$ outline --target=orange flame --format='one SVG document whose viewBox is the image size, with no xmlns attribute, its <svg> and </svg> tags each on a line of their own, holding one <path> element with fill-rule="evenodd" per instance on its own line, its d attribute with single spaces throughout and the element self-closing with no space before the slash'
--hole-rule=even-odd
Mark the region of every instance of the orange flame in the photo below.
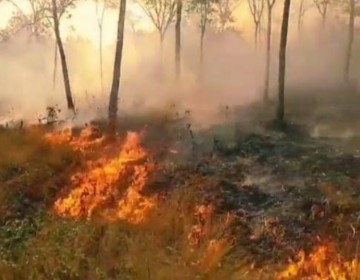
<svg viewBox="0 0 360 280">
<path fill-rule="evenodd" d="M 334 246 L 329 245 L 327 246 L 323 245 L 316 248 L 307 258 L 303 250 L 298 253 L 299 261 L 288 266 L 284 271 L 279 274 L 278 278 L 279 280 L 292 279 L 299 279 L 297 278 L 312 280 L 347 280 L 354 279 L 354 277 L 360 275 L 360 266 L 357 260 L 349 261 L 344 261 L 342 257 L 334 250 Z"/>
<path fill-rule="evenodd" d="M 75 137 L 72 129 L 69 127 L 57 132 L 47 133 L 44 138 L 49 143 L 53 145 L 70 144 L 72 148 L 76 150 L 85 151 L 92 147 L 98 146 L 102 145 L 105 139 L 100 130 L 94 126 L 88 126 L 82 130 L 79 137 Z"/>
<path fill-rule="evenodd" d="M 65 128 L 65 129 L 58 132 L 52 133 L 46 133 L 44 137 L 47 142 L 51 144 L 56 145 L 68 143 L 72 142 L 71 141 L 73 136 L 71 128 Z"/>
<path fill-rule="evenodd" d="M 128 133 L 127 137 L 116 157 L 109 159 L 104 156 L 99 159 L 86 161 L 85 169 L 71 176 L 71 183 L 68 189 L 68 193 L 58 198 L 53 207 L 55 212 L 59 215 L 64 217 L 83 218 L 90 219 L 97 215 L 107 220 L 121 219 L 133 223 L 139 223 L 143 221 L 149 212 L 156 204 L 156 198 L 145 197 L 141 193 L 147 184 L 150 173 L 154 170 L 154 165 L 147 161 L 148 153 L 140 146 L 140 134 L 136 133 Z M 52 135 L 47 135 L 47 139 L 52 143 L 62 143 L 67 140 L 73 146 L 82 150 L 89 148 L 89 140 L 91 133 L 85 129 L 78 138 L 70 137 L 68 131 Z M 101 142 L 102 137 L 98 137 L 96 140 L 92 140 L 91 144 Z"/>
</svg>

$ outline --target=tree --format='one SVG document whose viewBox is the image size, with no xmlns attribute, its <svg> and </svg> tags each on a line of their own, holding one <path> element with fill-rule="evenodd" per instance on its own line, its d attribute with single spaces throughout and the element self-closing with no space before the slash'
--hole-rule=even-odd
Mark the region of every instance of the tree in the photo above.
<svg viewBox="0 0 360 280">
<path fill-rule="evenodd" d="M 234 22 L 233 13 L 238 6 L 241 2 L 239 1 L 223 0 L 219 0 L 216 2 L 217 6 L 217 10 L 219 19 L 220 27 L 220 32 L 224 32 L 226 28 L 226 24 L 233 22 Z"/>
<path fill-rule="evenodd" d="M 134 34 L 138 33 L 139 31 L 137 28 L 137 24 L 143 20 L 143 15 L 140 15 L 133 10 L 129 9 L 131 10 L 126 11 L 126 15 L 125 24 L 127 24 L 129 25 L 131 29 Z"/>
<path fill-rule="evenodd" d="M 208 23 L 211 22 L 214 11 L 213 4 L 214 4 L 216 0 L 193 0 L 191 3 L 190 1 L 189 10 L 198 13 L 200 16 L 199 26 L 200 30 L 200 42 L 199 69 L 199 74 L 201 80 L 202 78 L 203 67 L 204 47 L 204 39 Z"/>
<path fill-rule="evenodd" d="M 158 32 L 160 41 L 160 54 L 159 58 L 160 68 L 159 75 L 161 80 L 163 74 L 163 44 L 166 33 L 170 25 L 174 19 L 176 12 L 176 6 L 177 0 L 140 0 L 139 4 L 150 19 Z"/>
<path fill-rule="evenodd" d="M 63 0 L 59 1 L 61 5 L 60 8 L 60 12 L 58 9 L 58 5 L 57 0 L 52 0 L 52 12 L 53 26 L 57 45 L 60 57 L 62 68 L 63 78 L 66 96 L 67 104 L 67 108 L 75 112 L 75 106 L 73 101 L 71 88 L 69 75 L 66 58 L 65 52 L 60 32 L 60 16 L 64 10 L 64 7 L 67 7 L 73 3 L 73 0 Z"/>
<path fill-rule="evenodd" d="M 24 31 L 29 34 L 29 40 L 33 39 L 37 40 L 41 37 L 49 34 L 49 21 L 47 11 L 47 7 L 42 0 L 27 0 L 26 2 L 32 11 L 27 13 L 19 4 L 19 0 L 5 0 L 2 2 L 7 2 L 12 6 L 14 10 L 10 19 L 8 25 L 5 29 L 1 31 L 1 41 L 3 42 L 10 39 L 12 37 L 16 36 L 19 32 Z"/>
<path fill-rule="evenodd" d="M 100 7 L 99 0 L 96 0 L 95 3 L 96 12 L 97 24 L 99 31 L 99 61 L 100 73 L 101 89 L 102 93 L 104 91 L 103 78 L 103 59 L 102 50 L 103 32 L 103 23 L 105 14 L 106 6 L 107 2 L 105 0 L 104 2 L 102 6 L 103 7 Z"/>
<path fill-rule="evenodd" d="M 321 16 L 322 22 L 322 28 L 325 28 L 326 18 L 328 10 L 328 7 L 330 3 L 330 0 L 313 0 L 316 7 Z"/>
<path fill-rule="evenodd" d="M 177 0 L 144 0 L 146 1 L 139 3 L 146 14 L 150 19 L 159 33 L 159 37 L 161 45 L 162 45 L 166 32 L 169 26 L 175 17 Z"/>
<path fill-rule="evenodd" d="M 68 108 L 74 111 L 75 107 L 73 102 L 69 76 L 66 62 L 66 58 L 60 32 L 60 22 L 64 15 L 71 16 L 68 12 L 69 8 L 73 8 L 76 0 L 54 0 L 50 1 L 46 0 L 26 0 L 32 10 L 28 13 L 21 9 L 20 3 L 25 3 L 18 0 L 5 0 L 9 3 L 16 9 L 10 20 L 10 24 L 6 30 L 0 33 L 2 41 L 9 39 L 11 36 L 15 36 L 19 32 L 24 30 L 30 33 L 30 38 L 36 38 L 37 40 L 42 36 L 50 34 L 50 29 L 54 33 L 56 45 L 54 60 L 54 68 L 53 85 L 55 85 L 55 80 L 57 60 L 57 50 L 59 50 L 62 66 L 67 105 Z"/>
<path fill-rule="evenodd" d="M 182 0 L 177 0 L 176 13 L 175 35 L 175 67 L 176 79 L 178 80 L 180 76 L 181 72 L 181 25 L 182 13 L 182 9 L 183 3 L 182 5 Z"/>
<path fill-rule="evenodd" d="M 310 7 L 310 5 L 305 5 L 305 0 L 300 0 L 298 14 L 297 25 L 298 33 L 300 36 L 302 28 L 305 14 L 309 9 Z"/>
<path fill-rule="evenodd" d="M 117 37 L 115 54 L 113 74 L 112 87 L 111 87 L 109 104 L 108 111 L 108 121 L 110 135 L 115 135 L 117 126 L 118 97 L 119 93 L 120 81 L 121 70 L 122 58 L 123 45 L 124 39 L 124 30 L 126 10 L 126 0 L 121 0 L 121 3 L 119 9 L 118 23 L 117 32 Z"/>
<path fill-rule="evenodd" d="M 278 123 L 284 123 L 285 107 L 284 97 L 285 85 L 286 61 L 286 50 L 287 42 L 288 28 L 290 12 L 290 0 L 285 0 L 284 5 L 282 22 L 281 31 L 280 47 L 279 56 L 279 66 L 278 89 L 278 99 L 277 118 Z"/>
<path fill-rule="evenodd" d="M 255 49 L 257 49 L 259 40 L 261 24 L 261 21 L 265 4 L 264 5 L 264 0 L 249 0 L 247 1 L 248 3 L 249 9 L 251 13 L 255 26 L 254 33 L 254 37 Z"/>
<path fill-rule="evenodd" d="M 354 28 L 356 12 L 356 0 L 347 0 L 347 4 L 348 4 L 347 10 L 349 14 L 348 33 L 347 45 L 346 50 L 345 59 L 344 74 L 344 78 L 343 78 L 345 83 L 348 83 L 349 81 L 350 68 L 351 64 L 352 50 L 354 39 Z"/>
<path fill-rule="evenodd" d="M 99 40 L 98 44 L 99 50 L 99 65 L 100 73 L 101 91 L 104 92 L 103 77 L 103 26 L 106 8 L 115 8 L 116 6 L 115 0 L 103 0 L 101 4 L 99 0 L 95 0 L 95 8 L 97 23 L 99 34 Z"/>
<path fill-rule="evenodd" d="M 72 16 L 68 13 L 67 14 L 68 8 L 69 7 L 74 7 L 74 1 L 60 1 L 59 3 L 61 8 L 59 10 L 59 5 L 57 5 L 58 14 L 58 18 L 59 18 L 58 22 L 60 22 L 63 15 L 67 15 L 68 17 Z M 53 80 L 52 82 L 53 86 L 53 90 L 55 90 L 56 82 L 57 67 L 58 61 L 58 45 L 57 40 L 55 35 L 54 57 L 54 61 L 53 76 Z M 55 25 L 50 21 L 52 20 L 53 22 L 53 16 L 49 18 L 47 18 L 47 19 L 49 23 L 48 25 L 54 30 Z"/>
<path fill-rule="evenodd" d="M 269 89 L 270 73 L 270 69 L 271 49 L 271 45 L 272 25 L 272 13 L 276 0 L 266 0 L 267 6 L 267 20 L 268 18 L 267 27 L 266 48 L 266 61 L 265 78 L 264 97 L 264 101 L 267 102 L 269 98 Z"/>
</svg>

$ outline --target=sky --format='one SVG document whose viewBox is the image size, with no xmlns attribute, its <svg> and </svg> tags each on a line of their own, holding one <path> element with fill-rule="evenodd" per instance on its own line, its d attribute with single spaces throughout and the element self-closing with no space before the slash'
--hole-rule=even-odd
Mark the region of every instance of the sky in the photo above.
<svg viewBox="0 0 360 280">
<path fill-rule="evenodd" d="M 61 22 L 61 31 L 63 37 L 74 35 L 78 35 L 88 39 L 98 46 L 99 36 L 96 15 L 96 10 L 95 1 L 90 1 L 78 0 L 76 3 L 76 8 L 71 11 L 72 15 L 71 20 L 65 20 Z M 240 31 L 243 36 L 250 40 L 253 36 L 254 25 L 252 17 L 249 11 L 247 0 L 241 0 L 233 14 L 235 21 L 232 25 L 236 30 Z M 128 0 L 127 7 L 127 18 L 131 20 L 132 17 L 136 30 L 141 30 L 147 32 L 155 32 L 154 26 L 141 7 L 135 0 Z M 117 10 L 107 9 L 104 20 L 103 45 L 111 45 L 115 40 L 118 14 Z M 4 28 L 12 14 L 13 8 L 10 3 L 2 3 L 0 6 L 0 28 Z M 281 22 L 281 18 L 283 6 L 283 1 L 277 0 L 274 10 L 273 20 L 274 20 L 273 26 L 274 30 L 279 29 Z M 312 9 L 306 13 L 305 20 L 306 24 L 312 25 L 315 20 L 319 21 L 319 16 L 316 9 Z M 25 11 L 29 6 L 29 0 L 13 0 Z M 297 19 L 298 1 L 292 1 L 291 12 L 294 14 L 292 18 Z M 305 0 L 310 4 L 313 0 Z M 129 28 L 129 22 L 127 22 L 126 27 Z M 265 19 L 264 24 L 263 28 L 265 28 Z"/>
<path fill-rule="evenodd" d="M 78 1 L 75 8 L 72 12 L 72 19 L 61 22 L 61 30 L 63 37 L 70 36 L 76 34 L 91 40 L 96 45 L 98 45 L 98 29 L 96 15 L 96 10 L 95 1 Z M 133 0 L 127 2 L 127 19 L 134 17 L 135 29 L 148 32 L 154 32 L 155 30 L 154 26 L 143 10 L 140 5 Z M 244 0 L 233 13 L 236 20 L 234 28 L 241 30 L 243 35 L 248 36 L 252 36 L 253 23 L 245 0 Z M 107 9 L 104 21 L 104 30 L 103 45 L 111 45 L 115 40 L 116 33 L 118 12 L 115 10 Z M 5 27 L 14 9 L 9 3 L 2 3 L 0 6 L 0 29 Z M 16 0 L 18 4 L 25 12 L 28 8 L 28 0 Z"/>
<path fill-rule="evenodd" d="M 61 31 L 64 38 L 75 34 L 89 39 L 97 45 L 98 39 L 98 29 L 96 15 L 96 10 L 95 1 L 77 1 L 76 8 L 71 11 L 72 16 L 70 20 L 64 20 L 61 24 Z M 133 1 L 128 1 L 127 12 L 140 20 L 135 23 L 135 28 L 141 30 L 149 32 L 155 31 L 154 30 L 153 24 L 143 11 L 139 5 Z M 116 34 L 116 28 L 118 13 L 116 10 L 107 9 L 104 20 L 104 34 L 103 41 L 104 45 L 108 45 L 114 42 Z M 14 10 L 11 4 L 7 3 L 2 3 L 0 6 L 0 28 L 5 28 Z M 28 10 L 28 0 L 16 0 L 20 7 L 26 12 Z"/>
</svg>

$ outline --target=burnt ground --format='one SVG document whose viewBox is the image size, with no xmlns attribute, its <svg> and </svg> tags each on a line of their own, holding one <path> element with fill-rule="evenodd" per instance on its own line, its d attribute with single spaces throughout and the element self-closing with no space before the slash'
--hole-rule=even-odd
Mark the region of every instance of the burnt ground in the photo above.
<svg viewBox="0 0 360 280">
<path fill-rule="evenodd" d="M 221 154 L 214 159 L 200 161 L 192 173 L 203 177 L 209 183 L 201 187 L 203 194 L 199 195 L 205 204 L 216 201 L 219 211 L 234 211 L 239 217 L 242 230 L 246 229 L 248 236 L 243 242 L 249 250 L 244 255 L 253 254 L 259 261 L 274 260 L 274 253 L 286 258 L 291 254 L 297 253 L 301 248 L 306 248 L 319 242 L 317 236 L 326 240 L 348 238 L 349 231 L 354 231 L 354 241 L 358 239 L 360 204 L 360 182 L 358 177 L 360 166 L 360 158 L 342 153 L 322 142 L 302 139 L 297 140 L 286 137 L 276 139 L 254 134 L 239 142 L 236 147 L 226 151 L 226 155 Z M 348 228 L 342 224 L 340 229 L 336 228 L 335 219 L 340 216 L 346 221 Z"/>
<path fill-rule="evenodd" d="M 138 131 L 146 127 L 147 136 L 143 144 L 152 154 L 152 160 L 156 161 L 159 167 L 154 179 L 143 194 L 149 196 L 158 193 L 164 194 L 164 209 L 159 215 L 171 215 L 171 221 L 181 219 L 179 213 L 186 212 L 180 203 L 175 207 L 171 195 L 177 192 L 189 196 L 191 214 L 195 205 L 211 206 L 214 210 L 214 220 L 223 218 L 231 214 L 234 219 L 232 226 L 225 229 L 216 226 L 213 238 L 230 237 L 233 241 L 230 249 L 221 261 L 236 270 L 239 262 L 246 263 L 247 268 L 263 270 L 267 267 L 286 267 L 290 260 L 295 260 L 301 250 L 309 253 L 319 244 L 336 243 L 336 250 L 347 259 L 353 259 L 357 256 L 360 225 L 360 162 L 356 110 L 335 109 L 327 110 L 307 111 L 295 102 L 293 106 L 289 103 L 289 123 L 284 131 L 275 130 L 269 122 L 273 113 L 273 108 L 264 108 L 258 105 L 248 108 L 229 108 L 225 115 L 219 115 L 221 124 L 199 129 L 192 120 L 191 111 L 175 115 L 141 116 L 120 121 L 120 129 L 123 134 L 128 130 Z M 166 276 L 178 269 L 179 279 L 234 279 L 200 273 L 190 265 L 184 264 L 180 252 L 183 226 L 172 226 L 166 218 L 155 217 L 156 223 L 143 228 L 130 229 L 119 224 L 120 229 L 114 229 L 113 225 L 99 225 L 89 222 L 65 220 L 52 217 L 47 210 L 59 185 L 63 185 L 82 159 L 65 148 L 53 150 L 38 144 L 38 140 L 28 139 L 21 133 L 9 134 L 5 131 L 0 131 L 3 160 L 0 166 L 0 190 L 2 205 L 0 209 L 4 214 L 0 220 L 0 271 L 5 279 L 100 279 L 150 279 L 170 279 Z M 266 276 L 261 274 L 248 278 L 243 275 L 239 279 L 276 279 L 273 268 Z M 322 132 L 314 137 L 315 126 L 330 125 L 330 133 Z M 145 266 L 149 252 L 153 258 L 153 267 Z M 353 135 L 343 138 L 343 129 L 353 129 Z M 37 192 L 36 200 L 27 196 L 28 192 Z M 30 278 L 26 275 L 30 268 L 34 272 Z M 102 261 L 112 259 L 111 265 Z M 61 174 L 61 183 L 55 179 Z M 154 234 L 160 232 L 160 237 L 154 238 Z M 102 121 L 96 123 L 101 129 Z"/>
<path fill-rule="evenodd" d="M 200 131 L 188 136 L 189 159 L 181 168 L 169 170 L 169 185 L 179 188 L 193 186 L 198 204 L 215 206 L 217 214 L 234 213 L 237 217 L 237 225 L 231 232 L 237 238 L 231 257 L 245 259 L 257 266 L 285 263 L 295 258 L 300 250 L 310 251 L 317 245 L 331 243 L 337 244 L 340 253 L 350 259 L 357 255 L 360 225 L 360 155 L 355 147 L 349 148 L 348 143 L 358 143 L 356 136 L 347 140 L 331 137 L 312 137 L 309 125 L 290 123 L 286 132 L 272 130 L 265 122 L 259 130 L 256 126 L 244 127 L 243 122 L 232 119 L 227 125 L 215 126 L 205 131 Z M 261 118 L 257 118 L 256 122 L 261 123 Z"/>
</svg>

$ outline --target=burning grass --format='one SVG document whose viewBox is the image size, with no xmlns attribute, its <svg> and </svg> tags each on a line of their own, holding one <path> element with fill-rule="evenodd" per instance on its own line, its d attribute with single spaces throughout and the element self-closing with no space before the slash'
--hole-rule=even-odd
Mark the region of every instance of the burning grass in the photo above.
<svg viewBox="0 0 360 280">
<path fill-rule="evenodd" d="M 59 145 L 66 144 L 70 145 L 74 149 L 80 151 L 85 152 L 92 148 L 98 148 L 103 147 L 105 142 L 106 138 L 99 129 L 94 126 L 90 125 L 80 131 L 79 135 L 76 135 L 74 129 L 68 127 L 64 129 L 58 131 L 46 133 L 44 137 L 45 140 L 52 145 L 58 146 Z"/>
<path fill-rule="evenodd" d="M 290 279 L 325 280 L 343 280 L 354 279 L 352 280 L 360 279 L 360 266 L 359 259 L 355 258 L 351 261 L 346 260 L 337 252 L 335 245 L 331 244 L 317 246 L 307 257 L 303 250 L 300 251 L 298 255 L 298 261 L 288 266 L 284 271 L 280 273 L 277 279 L 281 280 Z"/>
<path fill-rule="evenodd" d="M 0 263 L 0 279 L 170 279 L 278 279 L 347 280 L 358 279 L 359 267 L 356 256 L 346 257 L 341 247 L 347 235 L 356 240 L 359 227 L 354 222 L 354 216 L 358 215 L 357 199 L 351 199 L 341 180 L 331 184 L 331 171 L 343 172 L 322 163 L 331 159 L 331 155 L 314 163 L 307 153 L 313 155 L 319 147 L 310 147 L 284 139 L 255 136 L 246 139 L 225 155 L 218 154 L 213 158 L 200 158 L 200 164 L 165 167 L 158 158 L 154 159 L 156 150 L 143 145 L 147 140 L 146 132 L 131 132 L 124 136 L 119 136 L 111 142 L 93 125 L 82 130 L 68 129 L 56 132 L 33 134 L 17 140 L 0 138 L 0 142 L 12 147 L 6 157 L 15 167 L 0 169 L 3 176 L 0 185 L 1 214 L 12 212 L 14 193 L 8 191 L 11 186 L 25 186 L 29 189 L 38 191 L 41 186 L 51 190 L 51 199 L 47 200 L 46 207 L 30 210 L 37 207 L 32 198 L 26 202 L 20 218 L 5 217 L 0 232 L 10 232 L 10 242 L 7 234 L 1 235 L 7 248 L 18 253 L 11 257 L 1 254 Z M 297 172 L 307 180 L 304 187 L 288 188 L 284 182 L 282 187 L 273 186 L 269 187 L 268 183 L 244 181 L 260 165 L 280 170 L 283 176 Z M 327 236 L 334 242 L 320 245 L 315 239 L 316 235 Z M 287 258 L 298 253 L 298 260 L 285 267 Z M 15 155 L 12 161 L 11 154 L 19 149 L 20 141 L 24 148 L 24 154 Z M 354 191 L 358 182 L 354 179 L 347 189 Z M 66 153 L 77 159 L 72 161 L 63 160 Z M 329 185 L 324 179 L 324 171 L 328 171 Z M 343 217 L 334 227 L 334 220 L 339 216 Z M 351 169 L 355 161 L 346 161 Z M 347 172 L 349 177 L 357 172 Z M 165 191 L 158 186 L 165 185 Z M 308 255 L 309 248 L 315 248 Z M 277 176 L 274 181 L 281 182 Z M 246 165 L 240 158 L 246 159 Z"/>
<path fill-rule="evenodd" d="M 90 219 L 95 217 L 113 221 L 118 219 L 125 220 L 132 223 L 139 223 L 144 220 L 148 211 L 155 207 L 156 203 L 156 197 L 145 197 L 142 193 L 145 189 L 149 181 L 149 178 L 155 169 L 155 165 L 149 160 L 149 154 L 141 145 L 141 138 L 145 136 L 141 133 L 129 132 L 122 144 L 119 139 L 112 142 L 104 142 L 105 137 L 95 128 L 91 126 L 80 132 L 80 136 L 74 137 L 70 129 L 53 134 L 47 134 L 45 139 L 54 145 L 65 142 L 68 142 L 74 149 L 78 149 L 85 153 L 92 148 L 101 146 L 103 150 L 111 150 L 112 154 L 109 156 L 105 153 L 99 153 L 99 158 L 87 160 L 82 169 L 72 175 L 69 186 L 66 187 L 54 204 L 54 208 L 55 213 L 63 217 L 81 218 Z"/>
</svg>

